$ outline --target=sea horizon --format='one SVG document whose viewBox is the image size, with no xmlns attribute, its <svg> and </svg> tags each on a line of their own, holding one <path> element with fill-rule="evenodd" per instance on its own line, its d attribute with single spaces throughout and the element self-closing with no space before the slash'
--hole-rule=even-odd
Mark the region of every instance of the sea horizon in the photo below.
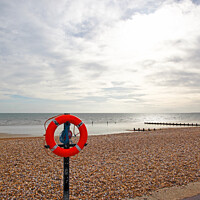
<svg viewBox="0 0 200 200">
<path fill-rule="evenodd" d="M 200 112 L 194 113 L 70 113 L 81 119 L 85 124 L 88 130 L 88 135 L 100 135 L 126 132 L 135 128 L 146 129 L 153 129 L 173 127 L 175 126 L 164 126 L 144 124 L 146 122 L 155 122 L 186 123 L 200 123 Z M 44 133 L 44 122 L 51 117 L 55 116 L 63 113 L 0 113 L 0 133 L 17 134 L 26 134 L 36 136 L 42 136 Z M 58 130 L 58 132 L 61 131 L 61 125 Z"/>
</svg>

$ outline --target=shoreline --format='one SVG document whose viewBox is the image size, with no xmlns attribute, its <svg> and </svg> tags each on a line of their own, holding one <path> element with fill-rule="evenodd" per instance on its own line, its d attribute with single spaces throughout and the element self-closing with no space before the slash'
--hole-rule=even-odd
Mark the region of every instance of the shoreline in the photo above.
<svg viewBox="0 0 200 200">
<path fill-rule="evenodd" d="M 160 131 L 165 130 L 173 131 L 178 129 L 182 130 L 200 129 L 200 127 L 164 127 L 160 128 L 159 126 L 159 128 L 151 129 L 150 131 L 147 129 L 145 129 L 145 131 L 138 131 L 136 129 L 136 131 L 129 129 L 119 132 L 108 133 L 98 134 L 94 134 L 88 135 L 88 137 L 95 136 L 104 136 L 111 135 L 128 134 L 130 133 L 134 134 L 147 133 L 151 134 L 151 133 Z M 40 135 L 36 134 L 19 134 L 0 132 L 0 139 L 13 138 L 18 138 L 35 137 L 43 137 L 43 134 Z"/>
<path fill-rule="evenodd" d="M 153 131 L 102 135 L 94 135 L 88 137 L 88 145 L 79 154 L 77 158 L 70 158 L 70 199 L 135 199 L 142 200 L 145 198 L 149 200 L 160 199 L 168 199 L 169 194 L 174 196 L 169 200 L 175 200 L 197 195 L 200 190 L 200 173 L 199 169 L 200 159 L 200 128 L 172 128 Z M 0 169 L 2 172 L 2 183 L 0 189 L 0 197 L 4 199 L 12 197 L 20 198 L 51 199 L 62 199 L 62 185 L 63 159 L 57 159 L 47 156 L 43 147 L 43 136 L 39 137 L 23 137 L 1 138 L 0 143 L 2 150 Z M 52 155 L 52 151 L 48 152 Z"/>
<path fill-rule="evenodd" d="M 19 138 L 32 137 L 36 137 L 38 136 L 34 136 L 29 134 L 16 134 L 4 133 L 0 133 L 0 139 L 4 139 Z"/>
</svg>

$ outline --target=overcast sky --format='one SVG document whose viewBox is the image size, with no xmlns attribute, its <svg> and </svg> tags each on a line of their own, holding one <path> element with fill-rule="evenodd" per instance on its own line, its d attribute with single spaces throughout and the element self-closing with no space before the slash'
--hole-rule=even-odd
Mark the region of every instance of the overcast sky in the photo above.
<svg viewBox="0 0 200 200">
<path fill-rule="evenodd" d="M 182 112 L 200 112 L 200 0 L 155 0 L 58 0 L 0 0 L 0 112 L 98 112 L 141 112 L 145 113 Z"/>
</svg>

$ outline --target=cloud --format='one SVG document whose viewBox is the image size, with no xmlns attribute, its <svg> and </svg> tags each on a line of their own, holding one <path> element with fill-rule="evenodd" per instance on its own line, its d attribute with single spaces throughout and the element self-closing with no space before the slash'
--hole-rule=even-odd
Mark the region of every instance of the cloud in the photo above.
<svg viewBox="0 0 200 200">
<path fill-rule="evenodd" d="M 166 87 L 171 88 L 183 88 L 184 90 L 184 86 L 186 88 L 192 89 L 191 88 L 200 90 L 199 89 L 200 81 L 200 77 L 198 73 L 186 72 L 187 71 L 177 70 L 169 70 L 171 71 L 166 71 L 160 72 L 154 75 L 152 83 L 157 85 Z M 183 90 L 182 92 L 184 93 L 185 91 Z M 193 91 L 191 90 L 191 92 L 195 92 Z"/>
<path fill-rule="evenodd" d="M 58 2 L 42 0 L 38 2 L 32 1 L 27 2 L 21 1 L 2 1 L 0 3 L 0 67 L 1 71 L 0 78 L 0 98 L 12 102 L 18 95 L 35 101 L 35 107 L 45 101 L 60 110 L 64 107 L 66 102 L 79 112 L 90 110 L 91 112 L 97 110 L 95 103 L 101 103 L 98 110 L 116 111 L 125 112 L 142 112 L 151 111 L 155 108 L 154 104 L 158 103 L 157 110 L 161 111 L 166 109 L 164 102 L 168 101 L 170 105 L 177 103 L 181 98 L 184 92 L 191 90 L 195 102 L 199 97 L 199 72 L 200 12 L 199 1 L 193 1 L 187 0 L 181 1 L 161 0 L 156 2 L 151 0 L 145 1 L 138 0 L 108 1 L 76 0 L 72 1 L 62 0 Z M 162 91 L 163 87 L 168 91 L 173 91 L 174 84 L 178 90 L 169 94 Z M 76 103 L 80 103 L 80 107 L 76 107 Z M 23 102 L 20 107 L 23 111 Z M 160 100 L 155 102 L 155 98 Z"/>
</svg>

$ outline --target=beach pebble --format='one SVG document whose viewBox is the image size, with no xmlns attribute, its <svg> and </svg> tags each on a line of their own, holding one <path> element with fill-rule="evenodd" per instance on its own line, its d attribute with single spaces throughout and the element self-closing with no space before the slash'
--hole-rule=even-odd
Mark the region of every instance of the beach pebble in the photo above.
<svg viewBox="0 0 200 200">
<path fill-rule="evenodd" d="M 127 199 L 146 194 L 151 194 L 151 192 L 161 188 L 183 185 L 193 182 L 200 181 L 200 172 L 199 168 L 200 156 L 200 128 L 187 128 L 159 130 L 149 133 L 142 132 L 140 133 L 132 133 L 116 134 L 100 136 L 90 136 L 88 140 L 88 145 L 79 153 L 78 157 L 70 159 L 70 199 Z M 0 139 L 1 148 L 0 165 L 0 199 L 4 200 L 11 199 L 63 199 L 63 158 L 59 159 L 56 155 L 55 158 L 47 155 L 43 146 L 43 138 L 14 138 L 10 139 Z M 48 153 L 55 156 L 50 150 Z"/>
</svg>

